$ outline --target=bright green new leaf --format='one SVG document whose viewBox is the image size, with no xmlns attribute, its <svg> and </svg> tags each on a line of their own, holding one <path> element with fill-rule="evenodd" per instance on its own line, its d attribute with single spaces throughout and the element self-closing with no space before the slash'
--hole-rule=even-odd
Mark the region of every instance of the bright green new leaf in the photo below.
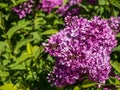
<svg viewBox="0 0 120 90">
<path fill-rule="evenodd" d="M 30 54 L 32 54 L 32 45 L 29 43 L 27 43 L 27 52 Z"/>
<path fill-rule="evenodd" d="M 40 55 L 40 48 L 38 46 L 34 46 L 32 49 L 33 55 L 35 59 Z"/>
<path fill-rule="evenodd" d="M 18 90 L 17 87 L 12 84 L 4 84 L 6 85 L 0 86 L 0 90 Z"/>
<path fill-rule="evenodd" d="M 78 86 L 74 87 L 74 89 L 72 90 L 80 90 Z"/>
<path fill-rule="evenodd" d="M 47 30 L 41 33 L 43 35 L 47 35 L 54 34 L 58 32 L 58 30 L 50 29 L 51 30 Z"/>
</svg>

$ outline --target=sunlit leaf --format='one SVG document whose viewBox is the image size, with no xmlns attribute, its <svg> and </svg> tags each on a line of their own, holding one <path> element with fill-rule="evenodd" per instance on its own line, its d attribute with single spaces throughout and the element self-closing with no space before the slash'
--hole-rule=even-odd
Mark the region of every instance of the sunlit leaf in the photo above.
<svg viewBox="0 0 120 90">
<path fill-rule="evenodd" d="M 29 43 L 27 43 L 27 52 L 30 54 L 32 54 L 32 45 Z"/>
<path fill-rule="evenodd" d="M 0 90 L 18 90 L 17 87 L 12 84 L 4 84 L 6 85 L 0 86 Z"/>
<path fill-rule="evenodd" d="M 72 90 L 80 90 L 78 86 L 74 87 L 74 89 Z"/>
<path fill-rule="evenodd" d="M 5 77 L 9 76 L 9 72 L 3 71 L 0 70 L 0 77 Z"/>
<path fill-rule="evenodd" d="M 58 32 L 58 30 L 52 29 L 48 30 L 47 30 L 41 33 L 43 35 L 47 35 L 54 34 Z"/>
</svg>

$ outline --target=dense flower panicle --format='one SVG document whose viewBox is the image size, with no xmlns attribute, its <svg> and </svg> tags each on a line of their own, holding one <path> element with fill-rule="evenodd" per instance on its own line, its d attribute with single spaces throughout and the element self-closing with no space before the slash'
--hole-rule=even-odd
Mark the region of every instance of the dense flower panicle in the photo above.
<svg viewBox="0 0 120 90">
<path fill-rule="evenodd" d="M 42 3 L 41 1 L 43 11 L 50 13 L 54 7 L 55 8 L 57 6 L 61 6 L 63 4 L 63 0 L 42 0 Z"/>
<path fill-rule="evenodd" d="M 56 11 L 63 16 L 68 16 L 66 15 L 75 16 L 75 14 L 78 15 L 80 11 L 80 7 L 73 8 L 72 10 L 69 10 L 70 8 L 71 7 L 78 4 L 82 2 L 82 0 L 69 0 L 64 6 L 63 4 L 60 8 L 59 6 L 59 9 Z"/>
<path fill-rule="evenodd" d="M 13 12 L 14 10 L 18 15 L 21 20 L 23 17 L 26 17 L 26 15 L 31 13 L 32 12 L 32 8 L 34 5 L 34 0 L 28 0 L 28 1 L 21 4 L 13 8 Z"/>
<path fill-rule="evenodd" d="M 49 52 L 49 54 L 55 57 L 56 57 L 56 62 L 53 70 L 48 76 L 48 81 L 52 83 L 52 85 L 59 86 L 59 87 L 73 84 L 84 79 L 84 76 L 87 76 L 89 80 L 100 83 L 105 83 L 105 81 L 109 78 L 109 74 L 111 70 L 110 59 L 110 55 L 113 48 L 117 45 L 117 41 L 115 37 L 115 33 L 113 33 L 113 31 L 110 25 L 109 24 L 108 20 L 104 19 L 102 19 L 99 17 L 95 17 L 91 20 L 90 20 L 83 18 L 79 18 L 75 16 L 73 17 L 67 16 L 65 19 L 66 24 L 65 28 L 58 33 L 53 35 L 48 39 L 48 43 L 43 43 L 43 46 L 45 46 L 45 51 L 48 52 Z"/>
<path fill-rule="evenodd" d="M 116 33 L 120 32 L 120 17 L 111 17 L 108 21 L 110 26 Z"/>
</svg>

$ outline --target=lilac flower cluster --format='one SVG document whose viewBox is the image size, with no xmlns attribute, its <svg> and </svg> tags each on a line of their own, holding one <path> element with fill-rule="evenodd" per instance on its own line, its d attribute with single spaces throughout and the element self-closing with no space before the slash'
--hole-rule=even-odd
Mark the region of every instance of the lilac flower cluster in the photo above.
<svg viewBox="0 0 120 90">
<path fill-rule="evenodd" d="M 66 24 L 65 28 L 58 33 L 53 35 L 48 39 L 48 43 L 43 43 L 43 46 L 45 46 L 45 50 L 47 53 L 48 51 L 50 55 L 55 57 L 56 59 L 55 65 L 52 71 L 49 73 L 47 78 L 51 85 L 57 86 L 59 87 L 73 84 L 79 81 L 81 81 L 86 77 L 90 80 L 94 82 L 97 82 L 101 84 L 106 82 L 105 81 L 109 78 L 109 74 L 111 70 L 110 59 L 110 55 L 113 48 L 117 45 L 117 41 L 115 37 L 115 33 L 113 31 L 113 27 L 112 29 L 111 25 L 114 25 L 115 22 L 111 21 L 113 19 L 112 18 L 108 20 L 106 19 L 102 19 L 99 17 L 95 17 L 91 20 L 90 20 L 83 18 L 79 18 L 75 16 L 73 17 L 67 16 L 65 19 Z M 112 24 L 110 25 L 110 20 Z"/>
<path fill-rule="evenodd" d="M 21 20 L 23 17 L 26 17 L 26 15 L 31 13 L 32 11 L 32 9 L 34 5 L 34 0 L 28 0 L 28 1 L 21 4 L 13 8 L 13 12 L 14 10 L 18 15 Z"/>
<path fill-rule="evenodd" d="M 46 12 L 50 13 L 54 7 L 55 8 L 57 6 L 61 6 L 63 4 L 63 0 L 42 0 L 42 3 L 41 1 L 43 11 Z"/>
<path fill-rule="evenodd" d="M 80 10 L 80 8 L 78 4 L 82 2 L 82 0 L 68 0 L 66 4 L 63 3 L 63 0 L 41 0 L 41 2 L 39 2 L 39 0 L 36 1 L 38 2 L 36 6 L 35 6 L 36 10 L 42 9 L 44 12 L 50 13 L 52 10 L 54 8 L 58 6 L 59 6 L 59 10 L 58 8 L 57 13 L 61 14 L 63 16 L 68 16 L 66 15 L 74 16 L 79 14 Z M 13 8 L 13 11 L 17 13 L 20 19 L 24 18 L 25 16 L 26 18 L 26 15 L 31 13 L 32 11 L 32 9 L 35 4 L 35 1 L 33 0 L 28 0 L 28 1 L 21 4 Z M 95 3 L 96 0 L 88 0 L 88 2 L 93 3 Z M 73 5 L 74 6 L 75 5 L 77 5 L 77 7 L 70 9 Z"/>
<path fill-rule="evenodd" d="M 79 4 L 83 1 L 81 0 L 68 0 L 65 5 L 63 2 L 63 0 L 42 0 L 41 4 L 42 2 L 42 8 L 44 12 L 50 13 L 54 7 L 55 8 L 57 6 L 59 6 L 59 10 L 58 8 L 57 13 L 61 14 L 63 16 L 71 15 L 72 16 L 78 15 L 80 11 L 80 8 L 78 4 Z M 97 0 L 88 0 L 88 2 L 93 3 L 97 2 L 95 1 Z M 74 6 L 75 4 L 77 7 L 70 9 L 73 5 Z"/>
<path fill-rule="evenodd" d="M 116 32 L 114 33 L 118 33 L 120 30 L 120 17 L 111 17 L 109 21 L 108 21 L 110 25 L 110 27 Z"/>
<path fill-rule="evenodd" d="M 82 2 L 82 0 L 69 0 L 66 4 L 61 6 L 57 11 L 59 13 L 63 16 L 71 15 L 72 16 L 78 15 L 80 11 L 80 7 L 75 8 L 71 9 L 69 8 L 71 7 L 78 4 Z M 70 10 L 69 11 L 69 9 L 70 9 Z"/>
<path fill-rule="evenodd" d="M 57 6 L 59 6 L 60 7 L 58 11 L 56 11 L 62 14 L 66 12 L 70 7 L 77 4 L 81 2 L 83 0 L 69 0 L 64 6 L 63 4 L 63 0 L 42 0 L 41 4 L 42 2 L 42 7 L 43 11 L 50 13 L 54 7 L 55 8 Z"/>
</svg>

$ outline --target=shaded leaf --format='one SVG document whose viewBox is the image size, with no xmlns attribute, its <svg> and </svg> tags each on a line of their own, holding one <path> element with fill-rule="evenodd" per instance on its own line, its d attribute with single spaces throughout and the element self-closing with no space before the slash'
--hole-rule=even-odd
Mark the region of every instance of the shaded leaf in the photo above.
<svg viewBox="0 0 120 90">
<path fill-rule="evenodd" d="M 119 51 L 120 53 L 120 45 L 119 45 L 112 50 L 113 51 Z"/>
<path fill-rule="evenodd" d="M 112 67 L 117 71 L 120 73 L 120 63 L 117 61 L 113 61 L 115 62 L 111 62 Z"/>
<path fill-rule="evenodd" d="M 20 64 L 32 56 L 30 54 L 25 52 L 26 53 L 24 53 L 19 57 L 16 59 L 16 63 L 14 64 L 12 64 L 8 67 L 14 67 L 19 64 Z"/>
<path fill-rule="evenodd" d="M 19 41 L 15 47 L 15 49 L 14 53 L 16 53 L 18 49 L 22 48 L 21 47 L 29 42 L 33 41 L 33 39 L 32 38 L 29 38 Z"/>
<path fill-rule="evenodd" d="M 97 85 L 99 83 L 89 83 L 81 86 L 84 88 L 89 88 L 89 87 Z"/>
<path fill-rule="evenodd" d="M 31 23 L 28 21 L 22 20 L 20 21 L 19 21 L 17 25 L 13 26 L 8 30 L 7 34 L 9 39 L 11 39 L 11 38 L 15 32 L 23 28 L 29 24 Z"/>
</svg>

